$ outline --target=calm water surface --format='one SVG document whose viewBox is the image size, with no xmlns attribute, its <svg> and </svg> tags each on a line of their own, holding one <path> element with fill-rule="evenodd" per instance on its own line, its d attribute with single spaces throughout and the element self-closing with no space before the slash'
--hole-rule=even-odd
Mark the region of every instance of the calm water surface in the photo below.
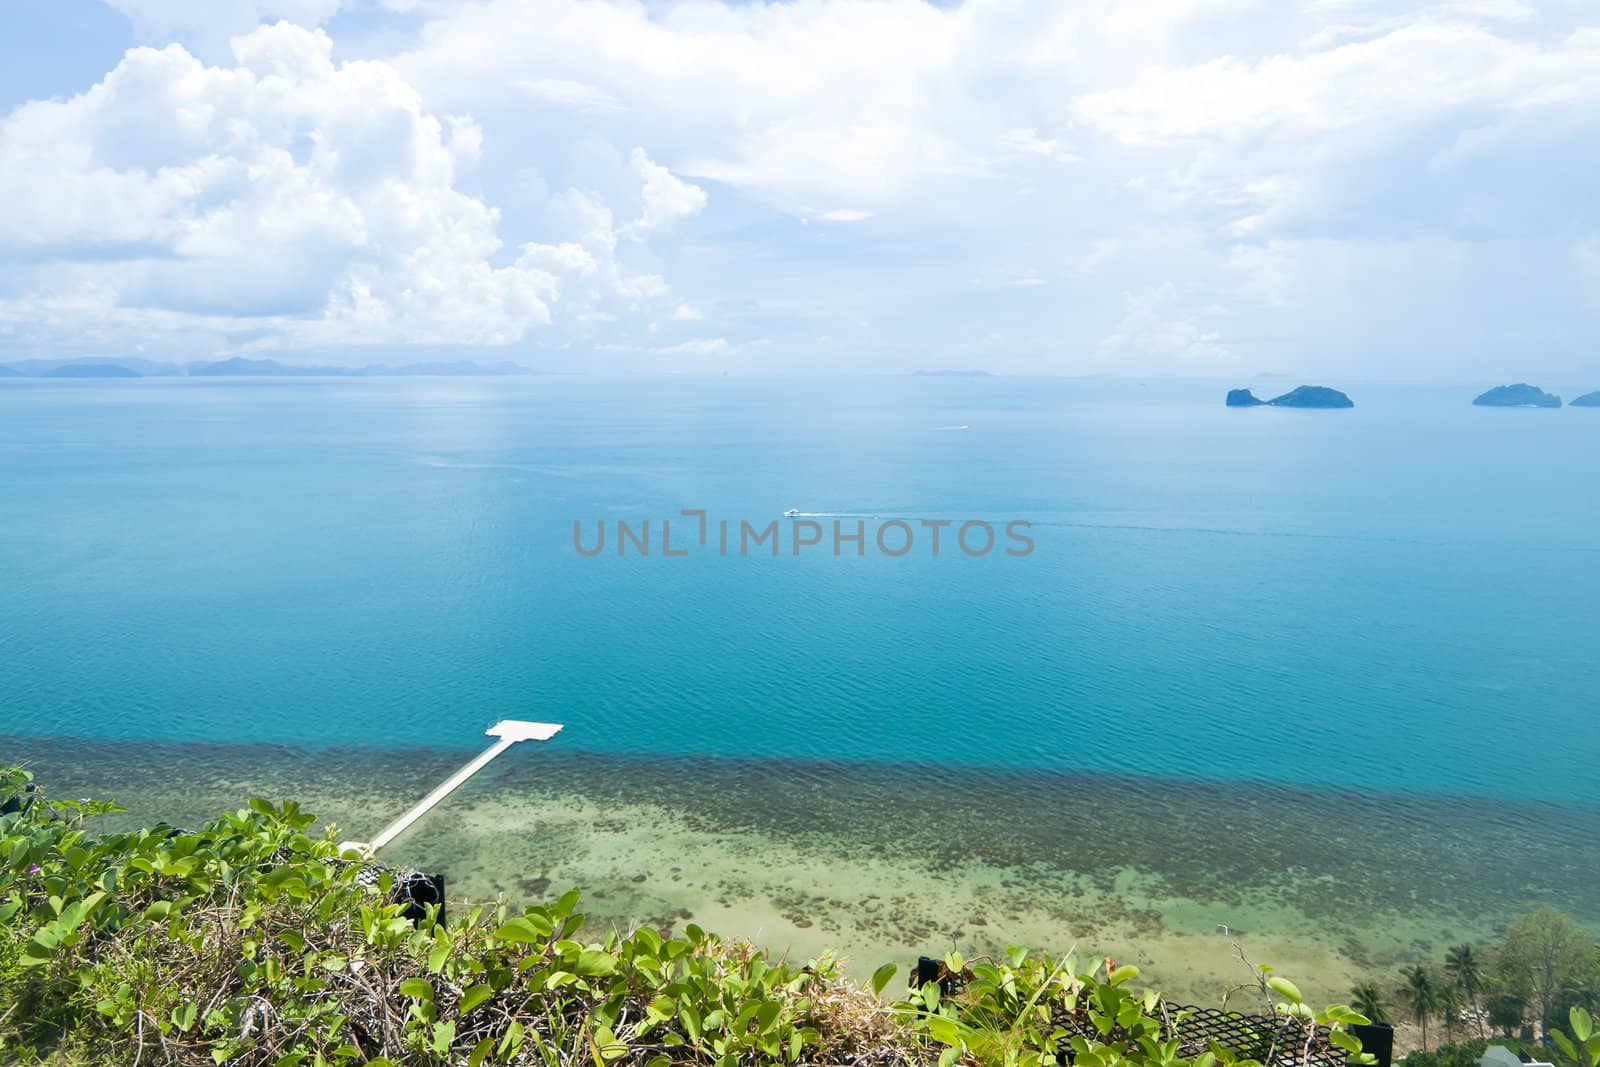
<svg viewBox="0 0 1600 1067">
<path fill-rule="evenodd" d="M 1456 844 L 1492 822 L 1574 858 L 1561 872 L 1498 871 L 1498 909 L 1570 894 L 1596 861 L 1565 832 L 1600 809 L 1600 643 L 1600 412 L 1476 410 L 1472 387 L 1353 385 L 1354 411 L 1225 410 L 1222 383 L 1039 380 L 617 381 L 551 377 L 526 379 L 0 382 L 0 731 L 25 757 L 81 743 L 226 744 L 238 763 L 252 744 L 391 751 L 474 748 L 487 724 L 503 716 L 565 721 L 564 750 L 606 760 L 688 760 L 723 770 L 723 806 L 813 767 L 847 767 L 939 797 L 990 776 L 1070 798 L 1088 776 L 1110 775 L 1177 811 L 1173 790 L 1235 788 L 1295 810 L 1296 833 L 1335 841 L 1340 813 L 1387 811 Z M 1031 556 L 884 555 L 721 558 L 707 549 L 661 559 L 658 524 L 686 507 L 763 526 L 788 508 L 858 517 L 1033 522 Z M 648 558 L 575 553 L 571 524 L 650 520 L 658 545 Z M 984 820 L 962 822 L 974 854 Z"/>
</svg>

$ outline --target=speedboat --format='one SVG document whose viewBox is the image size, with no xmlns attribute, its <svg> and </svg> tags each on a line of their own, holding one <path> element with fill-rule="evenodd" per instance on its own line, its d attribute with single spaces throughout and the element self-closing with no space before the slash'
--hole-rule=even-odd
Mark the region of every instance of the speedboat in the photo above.
<svg viewBox="0 0 1600 1067">
<path fill-rule="evenodd" d="M 798 509 L 792 508 L 787 510 L 783 513 L 783 517 L 790 518 L 800 517 L 801 513 Z"/>
</svg>

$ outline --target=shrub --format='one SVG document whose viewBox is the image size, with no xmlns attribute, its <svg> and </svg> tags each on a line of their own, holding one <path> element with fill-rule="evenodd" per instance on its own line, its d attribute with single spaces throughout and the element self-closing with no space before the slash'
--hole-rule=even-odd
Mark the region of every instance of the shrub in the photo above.
<svg viewBox="0 0 1600 1067">
<path fill-rule="evenodd" d="M 18 803 L 29 780 L 22 772 L 0 770 L 0 818 L 0 1062 L 248 1065 L 398 1064 L 672 1065 L 993 1063 L 1029 1067 L 1074 1061 L 1082 1067 L 1252 1067 L 1295 1055 L 1274 1025 L 1258 1050 L 1181 1044 L 1181 1023 L 1154 992 L 1134 990 L 1135 969 L 1078 968 L 1072 955 L 1056 962 L 1015 949 L 1005 961 L 945 961 L 966 988 L 948 997 L 932 982 L 887 1006 L 879 999 L 895 969 L 879 969 L 871 993 L 848 984 L 830 955 L 799 965 L 690 926 L 676 938 L 646 927 L 597 935 L 586 929 L 576 889 L 552 903 L 512 911 L 504 905 L 475 907 L 448 925 L 407 920 L 387 898 L 391 884 L 362 885 L 355 857 L 340 857 L 331 834 L 311 835 L 314 819 L 294 804 L 257 800 L 190 833 L 164 826 L 92 837 L 85 822 L 114 807 L 86 802 Z M 1354 1041 L 1339 1028 L 1361 1018 L 1343 1007 L 1311 1012 L 1290 983 L 1262 972 L 1262 988 L 1283 997 L 1276 1010 L 1296 1040 Z"/>
</svg>

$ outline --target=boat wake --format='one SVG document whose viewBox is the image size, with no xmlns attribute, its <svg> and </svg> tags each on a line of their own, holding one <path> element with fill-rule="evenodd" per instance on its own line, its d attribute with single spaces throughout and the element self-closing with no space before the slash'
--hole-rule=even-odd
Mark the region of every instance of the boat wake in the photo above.
<svg viewBox="0 0 1600 1067">
<path fill-rule="evenodd" d="M 784 513 L 784 517 L 789 518 L 851 518 L 874 519 L 882 517 L 873 513 L 829 512 L 802 512 L 795 509 Z"/>
</svg>

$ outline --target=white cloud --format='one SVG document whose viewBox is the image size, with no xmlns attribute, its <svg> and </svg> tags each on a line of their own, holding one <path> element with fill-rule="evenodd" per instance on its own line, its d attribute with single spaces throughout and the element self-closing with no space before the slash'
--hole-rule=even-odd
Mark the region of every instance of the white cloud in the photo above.
<svg viewBox="0 0 1600 1067">
<path fill-rule="evenodd" d="M 1600 41 L 1577 35 L 1552 44 L 1510 41 L 1477 24 L 1420 22 L 1406 25 L 1377 37 L 1307 54 L 1282 53 L 1254 61 L 1226 55 L 1197 65 L 1150 68 L 1140 73 L 1131 85 L 1086 93 L 1073 103 L 1078 118 L 1130 145 L 1201 138 L 1236 144 L 1264 135 L 1325 135 L 1358 126 L 1383 126 L 1393 130 L 1455 108 L 1487 104 L 1520 108 L 1576 97 L 1593 97 L 1600 89 Z"/>
<path fill-rule="evenodd" d="M 564 79 L 537 78 L 516 80 L 512 84 L 532 97 L 554 104 L 572 108 L 582 113 L 592 114 L 622 111 L 622 106 L 610 95 L 592 85 Z"/>
<path fill-rule="evenodd" d="M 982 275 L 970 279 L 971 286 L 983 289 L 1026 289 L 1046 286 L 1049 282 L 1033 268 L 996 268 L 985 271 Z"/>
<path fill-rule="evenodd" d="M 104 0 L 129 18 L 140 41 L 160 45 L 176 42 L 187 43 L 191 49 L 204 56 L 225 57 L 229 39 L 252 31 L 261 23 L 283 20 L 305 27 L 316 27 L 331 19 L 344 4 L 346 0 Z"/>
<path fill-rule="evenodd" d="M 833 345 L 841 364 L 952 343 L 978 346 L 1001 314 L 1006 337 L 1038 339 L 1038 351 L 1197 361 L 1282 362 L 1285 352 L 1355 362 L 1381 332 L 1398 335 L 1384 350 L 1470 360 L 1472 350 L 1583 345 L 1570 317 L 1593 289 L 1588 258 L 1572 249 L 1600 230 L 1592 178 L 1600 112 L 1600 35 L 1593 5 L 1512 0 L 1317 0 L 1287 7 L 1260 0 L 755 0 L 361 0 L 344 11 L 338 0 L 114 0 L 156 44 L 176 38 L 214 66 L 160 72 L 147 56 L 58 114 L 39 104 L 0 122 L 0 199 L 0 292 L 12 334 L 49 321 L 63 330 L 207 330 L 243 343 L 374 336 L 506 340 L 552 322 L 540 344 L 592 351 L 657 330 L 648 343 L 666 348 L 713 291 L 718 332 L 773 335 L 798 365 Z M 280 15 L 349 32 L 333 55 L 387 56 L 385 63 L 344 64 L 265 39 L 231 59 L 225 36 Z M 1500 336 L 1449 309 L 1502 291 L 1510 313 Z M 1404 291 L 1426 288 L 1427 310 L 1396 311 Z"/>
<path fill-rule="evenodd" d="M 601 351 L 674 357 L 713 358 L 740 355 L 771 344 L 765 337 L 738 343 L 719 337 L 695 338 L 671 344 L 646 346 L 623 343 L 608 343 L 597 346 Z"/>
<path fill-rule="evenodd" d="M 1275 241 L 1262 244 L 1239 244 L 1229 250 L 1228 265 L 1243 277 L 1235 293 L 1275 307 L 1290 307 L 1309 295 L 1302 286 L 1303 274 L 1298 268 L 1298 255 L 1303 246 L 1294 242 Z"/>
<path fill-rule="evenodd" d="M 707 200 L 704 190 L 676 177 L 665 167 L 653 162 L 642 148 L 635 147 L 629 155 L 629 167 L 642 181 L 643 210 L 639 218 L 626 226 L 623 232 L 628 236 L 641 240 L 656 232 L 667 230 L 678 220 L 697 214 L 705 207 Z"/>
<path fill-rule="evenodd" d="M 671 288 L 660 273 L 630 265 L 623 242 L 635 247 L 704 209 L 708 199 L 703 190 L 674 176 L 667 168 L 654 162 L 642 148 L 635 147 L 629 154 L 627 171 L 639 182 L 640 213 L 630 221 L 618 224 L 612 211 L 594 193 L 572 188 L 552 199 L 552 213 L 571 237 L 559 243 L 528 243 L 517 262 L 563 279 L 563 298 L 556 322 L 587 329 L 620 320 L 625 314 L 652 313 L 671 298 Z M 701 318 L 699 310 L 679 300 L 673 307 L 672 320 L 687 321 Z"/>
<path fill-rule="evenodd" d="M 328 36 L 284 23 L 235 39 L 233 67 L 208 67 L 179 46 L 133 49 L 97 87 L 66 101 L 32 102 L 0 121 L 0 262 L 9 260 L 23 294 L 11 297 L 10 332 L 30 329 L 106 328 L 160 334 L 196 328 L 241 339 L 267 333 L 286 346 L 381 342 L 506 344 L 548 321 L 564 280 L 579 280 L 578 303 L 590 305 L 587 288 L 647 301 L 667 292 L 659 276 L 625 271 L 614 256 L 617 236 L 608 208 L 581 193 L 565 198 L 582 236 L 570 245 L 529 244 L 520 254 L 504 255 L 496 208 L 456 188 L 458 170 L 479 158 L 484 132 L 472 118 L 434 116 L 392 68 L 377 62 L 333 63 Z M 631 161 L 643 188 L 644 211 L 626 230 L 638 241 L 703 208 L 706 196 L 635 150 Z"/>
<path fill-rule="evenodd" d="M 735 346 L 722 337 L 696 339 L 654 349 L 658 354 L 727 355 L 735 351 Z"/>
<path fill-rule="evenodd" d="M 1011 153 L 1043 157 L 1059 163 L 1067 164 L 1081 162 L 1083 157 L 1065 141 L 1057 138 L 1041 138 L 1038 132 L 1031 128 L 1009 130 L 999 139 L 1002 149 Z"/>
<path fill-rule="evenodd" d="M 1572 250 L 1573 258 L 1578 268 L 1581 287 L 1586 308 L 1591 314 L 1600 314 L 1600 239 L 1590 237 L 1577 243 Z"/>
<path fill-rule="evenodd" d="M 1088 251 L 1075 261 L 1072 268 L 1074 273 L 1080 275 L 1091 274 L 1118 255 L 1123 250 L 1123 241 L 1115 238 L 1105 238 L 1094 241 Z"/>
<path fill-rule="evenodd" d="M 1202 328 L 1184 311 L 1177 287 L 1170 282 L 1138 292 L 1124 294 L 1124 315 L 1115 332 L 1100 342 L 1096 352 L 1101 358 L 1118 360 L 1132 370 L 1164 366 L 1176 361 L 1195 363 L 1226 361 L 1231 355 L 1219 332 Z"/>
</svg>

